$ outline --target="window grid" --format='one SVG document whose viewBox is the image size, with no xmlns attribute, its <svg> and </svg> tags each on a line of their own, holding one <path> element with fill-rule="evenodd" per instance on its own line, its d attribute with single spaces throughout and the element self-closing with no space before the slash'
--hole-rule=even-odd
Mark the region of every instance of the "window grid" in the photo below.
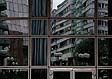
<svg viewBox="0 0 112 79">
<path fill-rule="evenodd" d="M 104 20 L 102 19 L 108 20 L 112 20 L 112 17 L 99 17 L 98 14 L 98 0 L 95 0 L 95 16 L 93 17 L 74 17 L 76 18 L 72 17 L 74 18 L 68 17 L 50 17 L 50 0 L 48 2 L 48 6 L 47 4 L 48 8 L 47 13 L 48 13 L 48 17 L 32 17 L 32 0 L 29 0 L 29 13 L 28 17 L 0 17 L 0 19 L 11 20 L 28 20 L 29 24 L 28 22 L 29 28 L 29 33 L 27 34 L 30 34 L 26 36 L 20 35 L 0 35 L 0 38 L 20 38 L 27 37 L 29 40 L 28 58 L 28 66 L 6 66 L 8 67 L 4 66 L 1 66 L 0 69 L 19 69 L 17 68 L 21 69 L 24 68 L 28 69 L 28 79 L 31 79 L 31 69 L 47 69 L 47 76 L 48 78 L 46 79 L 49 79 L 49 74 L 50 68 L 95 68 L 96 70 L 96 79 L 98 79 L 98 69 L 112 69 L 112 66 L 98 66 L 98 38 L 112 38 L 112 35 L 98 35 L 98 20 Z M 50 54 L 51 48 L 50 50 L 51 41 L 50 43 L 52 37 L 53 38 L 66 38 L 64 37 L 71 38 L 95 38 L 94 41 L 95 39 L 95 44 L 94 42 L 95 48 L 95 66 L 50 66 Z M 67 19 L 71 20 L 72 19 L 81 20 L 85 19 L 86 20 L 95 20 L 95 35 L 65 35 L 67 36 L 59 35 L 52 35 L 50 34 L 51 28 L 51 27 L 50 23 L 52 19 Z M 48 41 L 47 42 L 48 47 L 46 48 L 48 49 L 47 52 L 47 66 L 32 66 L 31 62 L 32 56 L 31 57 L 32 53 L 32 38 L 47 38 Z M 31 27 L 32 25 L 31 24 L 33 19 L 38 20 L 44 20 L 44 19 L 48 20 L 48 34 L 46 35 L 32 35 L 31 31 L 32 27 Z"/>
</svg>

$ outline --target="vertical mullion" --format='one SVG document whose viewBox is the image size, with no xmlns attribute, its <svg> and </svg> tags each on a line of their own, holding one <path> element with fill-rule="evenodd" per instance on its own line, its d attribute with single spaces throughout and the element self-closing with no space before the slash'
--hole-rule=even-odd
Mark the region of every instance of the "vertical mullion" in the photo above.
<svg viewBox="0 0 112 79">
<path fill-rule="evenodd" d="M 94 6 L 95 4 L 94 9 L 94 18 L 96 18 L 97 20 L 98 14 L 98 0 L 95 0 L 95 2 Z"/>
<path fill-rule="evenodd" d="M 32 60 L 32 39 L 33 38 L 29 37 L 29 75 L 30 73 L 29 78 L 31 79 L 31 72 Z"/>
<path fill-rule="evenodd" d="M 47 7 L 48 5 L 47 9 L 47 13 L 48 17 L 47 15 L 48 19 L 48 25 L 47 30 L 48 34 L 47 45 L 47 79 L 51 78 L 49 77 L 50 71 L 50 54 L 51 50 L 50 46 L 51 46 L 50 34 L 51 30 L 49 29 L 51 29 L 50 24 L 50 14 L 51 10 L 50 12 L 51 8 L 51 0 L 47 0 Z"/>
<path fill-rule="evenodd" d="M 95 47 L 95 62 L 96 74 L 97 75 L 98 71 L 97 73 L 98 63 L 98 36 L 97 38 L 98 34 L 98 30 L 97 23 L 98 22 L 96 18 L 95 23 L 95 45 L 94 43 Z M 97 76 L 96 75 L 96 77 L 97 77 Z"/>
<path fill-rule="evenodd" d="M 95 20 L 95 66 L 96 70 L 95 68 L 96 72 L 96 79 L 98 78 L 98 37 L 97 39 L 98 33 L 98 24 L 97 26 L 98 19 L 97 21 L 98 13 L 98 0 L 95 0 L 95 8 L 94 6 L 95 12 L 95 18 L 94 16 Z"/>
<path fill-rule="evenodd" d="M 31 60 L 32 56 L 31 58 L 32 54 L 32 41 L 30 37 L 31 36 L 32 28 L 31 23 L 32 23 L 30 18 L 32 17 L 32 0 L 29 0 L 28 4 L 29 2 L 29 9 L 28 7 L 29 13 L 29 17 L 28 15 L 29 21 L 29 46 L 28 51 L 29 49 L 29 55 L 28 53 L 29 57 L 28 55 L 29 65 L 29 76 L 28 74 L 29 79 L 31 79 L 31 62 L 32 58 Z"/>
</svg>

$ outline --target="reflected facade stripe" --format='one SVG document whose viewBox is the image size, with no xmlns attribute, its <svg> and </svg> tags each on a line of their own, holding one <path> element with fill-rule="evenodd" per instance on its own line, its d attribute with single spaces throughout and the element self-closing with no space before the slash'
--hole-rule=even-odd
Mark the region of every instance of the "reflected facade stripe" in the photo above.
<svg viewBox="0 0 112 79">
<path fill-rule="evenodd" d="M 47 56 L 46 58 L 47 54 L 47 40 L 44 38 L 38 39 L 40 38 L 34 38 L 32 41 L 33 44 L 32 49 L 33 49 L 32 53 L 33 51 L 32 56 L 32 65 L 36 66 L 37 65 L 46 65 L 47 59 L 46 61 Z"/>
<path fill-rule="evenodd" d="M 32 16 L 34 17 L 39 16 L 47 16 L 47 0 L 33 0 L 33 6 L 32 11 L 33 9 L 32 14 L 33 12 Z"/>
</svg>

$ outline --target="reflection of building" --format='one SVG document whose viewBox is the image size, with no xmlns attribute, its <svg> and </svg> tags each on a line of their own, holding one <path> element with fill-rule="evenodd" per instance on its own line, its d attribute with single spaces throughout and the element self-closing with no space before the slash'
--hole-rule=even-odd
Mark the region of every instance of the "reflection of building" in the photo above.
<svg viewBox="0 0 112 79">
<path fill-rule="evenodd" d="M 91 35 L 95 34 L 94 31 L 95 28 L 94 23 L 96 21 L 92 20 L 74 20 L 76 19 L 72 20 L 71 19 L 69 20 L 64 20 L 58 19 L 60 20 L 52 20 L 52 34 L 55 35 Z M 95 1 L 93 0 L 66 0 L 64 1 L 60 4 L 58 5 L 57 9 L 52 11 L 52 16 L 55 17 L 94 17 L 94 7 Z M 75 50 L 75 48 L 78 41 L 79 43 L 79 39 L 63 38 L 58 39 L 60 38 L 56 39 L 52 39 L 51 46 L 51 61 L 53 65 L 55 62 L 59 65 L 65 65 L 69 64 L 70 66 L 70 63 L 66 63 L 66 62 L 70 62 L 75 65 L 76 64 L 72 63 L 74 61 L 73 58 L 73 53 Z M 108 5 L 107 0 L 98 0 L 99 4 L 98 8 L 99 8 L 98 12 L 100 16 L 106 16 L 108 15 L 107 8 Z M 107 34 L 108 32 L 108 23 L 107 25 L 108 21 L 106 20 L 99 20 L 98 23 L 98 33 L 101 34 Z M 76 61 L 78 61 L 78 60 L 74 60 Z M 61 64 L 59 63 L 62 62 Z M 85 53 L 87 53 L 86 51 Z"/>
<path fill-rule="evenodd" d="M 22 38 L 16 39 L 18 38 L 9 38 L 11 39 L 7 38 L 1 38 L 0 41 L 0 57 L 1 55 L 0 59 L 1 57 L 0 65 L 6 65 L 4 66 L 9 65 L 21 65 L 21 66 L 23 65 L 27 65 L 28 61 L 28 57 L 27 59 L 28 55 L 28 41 L 25 41 L 25 44 Z"/>
<path fill-rule="evenodd" d="M 22 38 L 16 39 L 12 38 L 14 39 L 10 39 L 11 44 L 10 45 L 10 49 L 9 56 L 13 56 L 17 62 L 19 66 L 20 65 L 27 65 L 28 61 L 26 61 L 26 59 L 28 55 L 28 45 L 27 47 L 28 41 L 24 41 L 27 43 L 25 44 L 23 44 L 23 39 Z"/>
<path fill-rule="evenodd" d="M 7 5 L 7 10 L 6 10 L 3 12 L 7 14 L 7 17 L 28 17 L 28 0 L 17 0 L 19 1 L 11 0 L 10 1 L 8 0 L 6 1 Z M 28 33 L 28 25 L 27 20 L 8 20 L 5 22 L 7 22 L 9 29 L 9 34 L 12 35 L 16 34 L 17 35 L 27 35 Z"/>
<path fill-rule="evenodd" d="M 73 57 L 72 52 L 72 50 L 71 50 L 73 46 L 72 41 L 72 39 L 68 38 L 64 39 L 66 38 L 61 39 L 62 38 L 58 39 L 52 39 L 52 42 L 51 47 L 52 45 L 51 52 L 51 56 L 52 64 L 56 63 L 63 65 L 69 64 L 67 63 L 65 63 Z M 69 35 L 73 34 L 72 27 L 72 20 L 53 20 L 52 23 L 52 34 L 55 35 Z M 52 15 L 52 16 L 56 17 L 54 16 L 61 17 L 67 17 L 72 16 L 72 10 L 71 12 L 72 4 L 72 0 L 66 0 L 63 2 L 59 5 L 58 4 L 58 8 L 57 10 L 53 10 Z M 63 63 L 60 63 L 61 62 Z"/>
<path fill-rule="evenodd" d="M 11 1 L 6 0 L 8 1 L 4 0 L 0 0 L 0 16 L 3 17 L 23 17 L 28 16 L 28 0 L 22 0 L 16 1 L 14 0 L 15 1 L 11 0 L 13 1 L 9 0 Z M 25 35 L 28 34 L 28 24 L 26 20 L 6 20 L 8 21 L 4 20 L 0 20 L 0 24 L 3 24 L 1 25 L 0 26 L 0 28 L 3 30 L 0 30 L 0 31 L 2 35 L 6 34 L 15 35 L 23 35 L 21 34 Z"/>
<path fill-rule="evenodd" d="M 23 17 L 28 16 L 28 0 L 21 0 L 17 1 L 13 0 L 15 1 L 12 0 L 8 1 L 9 0 L 5 1 L 7 0 L 1 0 L 0 5 L 2 7 L 1 10 L 3 11 L 0 12 L 0 16 L 11 17 Z M 3 21 L 4 23 L 3 25 L 4 27 L 5 28 L 1 27 L 6 30 L 4 31 L 2 34 L 2 35 L 5 34 L 15 35 L 13 34 L 18 35 L 24 35 L 28 34 L 28 24 L 26 20 L 8 20 L 7 21 Z M 8 29 L 7 31 L 6 29 Z"/>
<path fill-rule="evenodd" d="M 28 17 L 28 0 L 5 0 L 7 4 L 7 10 L 4 12 L 6 13 L 8 17 Z"/>
<path fill-rule="evenodd" d="M 27 57 L 26 58 L 28 46 L 28 39 L 24 38 L 24 39 L 0 39 L 1 40 L 0 45 L 0 51 L 2 51 L 7 53 L 5 53 L 5 59 L 6 61 L 4 61 L 5 62 L 8 60 L 6 59 L 9 59 L 9 55 L 11 57 L 14 57 L 19 65 L 23 65 L 24 63 L 26 66 L 27 61 L 28 60 L 23 60 L 24 57 L 26 59 Z M 12 0 L 8 1 L 10 0 L 0 0 L 0 17 L 23 17 L 28 16 L 28 0 L 17 0 L 19 1 Z M 28 24 L 26 20 L 6 20 L 8 21 L 4 20 L 0 20 L 0 35 L 28 35 Z M 10 50 L 6 52 L 6 49 L 6 48 Z M 0 53 L 3 57 L 2 53 L 3 52 L 0 52 Z M 3 60 L 1 65 L 5 64 L 4 63 L 3 64 Z M 26 50 L 25 51 L 25 52 L 22 51 Z M 1 59 L 4 60 L 4 58 Z M 6 55 L 7 54 L 8 52 L 8 55 Z M 7 43 L 8 41 L 8 45 Z"/>
</svg>

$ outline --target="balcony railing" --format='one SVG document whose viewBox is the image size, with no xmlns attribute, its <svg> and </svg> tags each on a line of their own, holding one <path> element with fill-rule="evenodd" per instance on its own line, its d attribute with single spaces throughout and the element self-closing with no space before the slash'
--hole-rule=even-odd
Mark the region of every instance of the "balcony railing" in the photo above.
<svg viewBox="0 0 112 79">
<path fill-rule="evenodd" d="M 6 10 L 7 8 L 6 0 L 0 0 L 0 11 Z"/>
</svg>

